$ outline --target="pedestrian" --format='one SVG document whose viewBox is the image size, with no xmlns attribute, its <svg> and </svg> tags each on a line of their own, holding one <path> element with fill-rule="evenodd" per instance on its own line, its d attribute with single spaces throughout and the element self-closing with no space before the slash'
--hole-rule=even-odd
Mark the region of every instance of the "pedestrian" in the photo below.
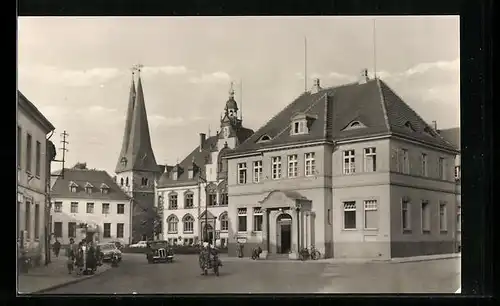
<svg viewBox="0 0 500 306">
<path fill-rule="evenodd" d="M 60 242 L 59 242 L 56 237 L 56 239 L 53 245 L 53 250 L 56 257 L 58 257 L 60 250 L 61 246 Z"/>
<path fill-rule="evenodd" d="M 68 273 L 71 274 L 73 273 L 75 262 L 75 246 L 74 239 L 72 238 L 70 238 L 70 243 L 67 248 L 66 250 L 66 254 L 68 258 L 67 261 L 67 265 Z"/>
</svg>

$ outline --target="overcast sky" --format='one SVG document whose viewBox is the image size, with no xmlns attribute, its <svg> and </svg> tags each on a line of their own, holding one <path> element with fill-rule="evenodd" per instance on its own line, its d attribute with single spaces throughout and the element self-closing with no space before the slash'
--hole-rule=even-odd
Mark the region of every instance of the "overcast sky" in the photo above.
<svg viewBox="0 0 500 306">
<path fill-rule="evenodd" d="M 138 62 L 144 65 L 142 77 L 154 153 L 158 162 L 172 164 L 181 159 L 198 144 L 200 131 L 207 133 L 210 125 L 213 134 L 219 127 L 219 118 L 227 99 L 230 81 L 243 82 L 243 109 L 244 125 L 256 130 L 304 90 L 304 37 L 307 37 L 308 78 L 320 77 L 323 87 L 342 84 L 355 80 L 364 67 L 373 75 L 374 68 L 373 17 L 241 17 L 151 18 L 135 17 L 99 18 L 23 18 L 19 19 L 18 46 L 18 87 L 57 128 L 52 140 L 58 143 L 60 133 L 65 129 L 70 135 L 67 159 L 69 167 L 78 161 L 87 163 L 89 167 L 107 170 L 112 176 L 121 146 L 131 78 L 130 67 Z M 436 120 L 440 128 L 459 126 L 459 17 L 376 17 L 376 66 L 379 77 L 385 81 L 415 110 L 428 122 Z M 236 84 L 236 100 L 241 104 L 241 92 Z"/>
</svg>

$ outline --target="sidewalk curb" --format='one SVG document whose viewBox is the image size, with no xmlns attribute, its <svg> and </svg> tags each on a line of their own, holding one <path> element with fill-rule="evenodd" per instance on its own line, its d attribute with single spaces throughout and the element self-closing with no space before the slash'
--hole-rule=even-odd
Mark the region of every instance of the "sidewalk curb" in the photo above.
<svg viewBox="0 0 500 306">
<path fill-rule="evenodd" d="M 32 294 L 39 294 L 61 288 L 74 284 L 81 282 L 94 277 L 100 276 L 108 271 L 114 269 L 111 267 L 107 269 L 99 273 L 100 274 L 89 275 L 77 278 L 68 282 L 66 282 L 48 287 L 40 290 L 29 293 L 25 293 L 29 295 Z"/>
</svg>

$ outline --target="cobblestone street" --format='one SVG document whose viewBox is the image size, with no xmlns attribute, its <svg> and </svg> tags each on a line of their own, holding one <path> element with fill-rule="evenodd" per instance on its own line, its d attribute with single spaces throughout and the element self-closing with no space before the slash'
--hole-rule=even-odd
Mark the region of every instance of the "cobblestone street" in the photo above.
<svg viewBox="0 0 500 306">
<path fill-rule="evenodd" d="M 335 264 L 324 262 L 293 262 L 287 261 L 275 262 L 240 260 L 225 260 L 219 278 L 212 274 L 205 276 L 200 274 L 197 255 L 179 255 L 173 264 L 147 264 L 144 255 L 132 254 L 125 254 L 123 262 L 119 268 L 108 271 L 102 275 L 46 293 L 50 294 L 133 293 L 147 294 L 158 293 L 172 294 L 191 293 L 364 293 L 382 292 L 395 293 L 438 292 L 453 293 L 459 288 L 459 258 L 406 263 L 357 263 Z"/>
</svg>

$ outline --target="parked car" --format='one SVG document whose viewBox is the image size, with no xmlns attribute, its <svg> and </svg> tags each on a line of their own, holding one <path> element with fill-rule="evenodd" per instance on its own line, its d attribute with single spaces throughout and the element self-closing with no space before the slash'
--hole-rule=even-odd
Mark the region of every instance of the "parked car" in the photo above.
<svg viewBox="0 0 500 306">
<path fill-rule="evenodd" d="M 129 248 L 146 248 L 147 246 L 147 241 L 140 241 L 134 244 L 129 245 Z"/>
<path fill-rule="evenodd" d="M 173 262 L 174 256 L 173 249 L 169 245 L 167 241 L 160 240 L 158 241 L 152 241 L 148 242 L 148 250 L 146 256 L 148 263 L 165 262 L 163 263 Z"/>
<path fill-rule="evenodd" d="M 112 260 L 113 254 L 116 254 L 119 262 L 122 260 L 122 252 L 116 247 L 114 243 L 104 243 L 98 245 L 100 249 L 103 263 L 104 262 L 108 262 Z"/>
</svg>

